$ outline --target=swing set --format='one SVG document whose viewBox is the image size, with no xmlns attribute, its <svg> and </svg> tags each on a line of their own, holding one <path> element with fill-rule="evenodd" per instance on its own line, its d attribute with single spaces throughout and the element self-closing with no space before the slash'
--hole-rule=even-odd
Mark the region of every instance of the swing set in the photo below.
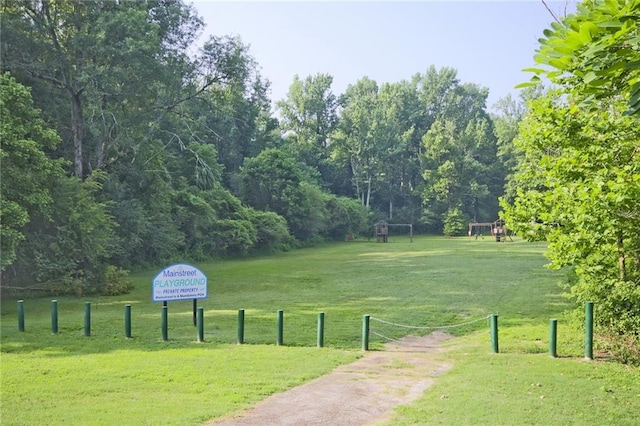
<svg viewBox="0 0 640 426">
<path fill-rule="evenodd" d="M 487 232 L 494 237 L 496 242 L 503 242 L 507 240 L 514 241 L 509 233 L 505 223 L 502 219 L 499 219 L 494 222 L 483 222 L 469 223 L 469 228 L 468 233 L 469 241 L 471 240 L 472 234 L 476 239 L 480 238 L 484 238 L 484 233 Z"/>
</svg>

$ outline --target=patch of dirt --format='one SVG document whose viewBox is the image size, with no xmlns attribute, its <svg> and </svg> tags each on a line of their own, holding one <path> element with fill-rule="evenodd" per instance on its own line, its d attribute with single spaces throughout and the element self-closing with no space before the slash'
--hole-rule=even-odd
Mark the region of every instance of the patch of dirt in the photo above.
<svg viewBox="0 0 640 426">
<path fill-rule="evenodd" d="M 408 336 L 398 341 L 386 344 L 384 351 L 372 351 L 353 363 L 337 367 L 329 374 L 282 393 L 272 395 L 238 416 L 209 423 L 209 426 L 220 425 L 230 426 L 243 425 L 330 425 L 334 426 L 347 425 L 375 425 L 388 421 L 394 407 L 411 402 L 420 397 L 433 382 L 434 378 L 448 371 L 452 365 L 433 360 L 433 354 L 442 350 L 442 343 L 451 337 L 447 334 L 439 331 L 423 337 Z"/>
</svg>

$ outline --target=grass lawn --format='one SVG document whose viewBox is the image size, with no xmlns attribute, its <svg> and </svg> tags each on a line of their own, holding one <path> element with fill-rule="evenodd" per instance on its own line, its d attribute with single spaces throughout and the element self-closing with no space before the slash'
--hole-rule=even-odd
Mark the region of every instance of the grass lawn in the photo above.
<svg viewBox="0 0 640 426">
<path fill-rule="evenodd" d="M 161 340 L 161 304 L 151 302 L 151 278 L 166 265 L 132 275 L 136 288 L 131 294 L 117 297 L 58 298 L 59 334 L 51 333 L 51 298 L 27 298 L 24 302 L 26 332 L 18 332 L 16 298 L 3 297 L 1 309 L 1 424 L 6 425 L 105 424 L 140 424 L 195 425 L 248 407 L 266 396 L 310 380 L 361 356 L 362 317 L 366 314 L 390 322 L 422 327 L 418 329 L 399 328 L 372 321 L 372 330 L 389 337 L 429 332 L 428 327 L 478 321 L 448 331 L 458 337 L 442 355 L 455 364 L 420 401 L 396 411 L 393 424 L 582 424 L 587 420 L 602 419 L 605 424 L 631 424 L 640 408 L 640 375 L 635 371 L 610 361 L 583 362 L 582 333 L 564 322 L 563 312 L 572 307 L 560 294 L 561 272 L 544 270 L 543 245 L 518 241 L 499 244 L 491 241 L 426 237 L 392 237 L 388 244 L 360 241 L 334 244 L 258 258 L 217 261 L 195 265 L 209 277 L 209 298 L 198 302 L 204 309 L 205 342 L 197 343 L 191 301 L 169 302 L 169 342 Z M 499 313 L 501 354 L 491 354 L 486 315 Z M 546 356 L 549 318 L 558 318 L 558 359 Z M 276 346 L 276 310 L 284 310 L 284 346 Z M 325 348 L 316 348 L 318 312 L 325 312 Z M 236 343 L 238 309 L 245 309 L 245 345 Z M 124 304 L 132 305 L 132 339 L 124 339 Z M 83 309 L 85 301 L 91 302 L 91 337 L 84 337 Z M 384 341 L 372 334 L 370 348 L 380 349 Z"/>
</svg>

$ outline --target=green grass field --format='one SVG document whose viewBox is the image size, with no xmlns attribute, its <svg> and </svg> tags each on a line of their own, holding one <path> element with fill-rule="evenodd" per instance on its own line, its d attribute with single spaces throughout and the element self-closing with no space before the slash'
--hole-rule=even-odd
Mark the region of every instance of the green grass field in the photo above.
<svg viewBox="0 0 640 426">
<path fill-rule="evenodd" d="M 59 334 L 51 333 L 51 298 L 25 298 L 25 332 L 18 331 L 16 298 L 3 297 L 1 315 L 1 423 L 5 425 L 106 424 L 196 425 L 247 408 L 265 397 L 324 374 L 361 356 L 362 317 L 366 314 L 391 322 L 423 327 L 459 324 L 480 319 L 467 326 L 447 330 L 456 336 L 443 356 L 455 365 L 417 403 L 397 409 L 392 424 L 580 424 L 597 419 L 598 424 L 635 424 L 640 410 L 640 373 L 602 357 L 593 362 L 584 362 L 581 330 L 569 325 L 563 313 L 572 307 L 557 286 L 564 272 L 544 270 L 543 245 L 519 241 L 499 244 L 491 241 L 426 237 L 392 237 L 388 244 L 360 241 L 329 245 L 259 258 L 217 261 L 196 265 L 209 277 L 209 298 L 198 302 L 204 309 L 205 342 L 198 343 L 190 301 L 169 303 L 169 342 L 161 340 L 161 304 L 151 302 L 151 278 L 166 265 L 131 276 L 137 286 L 131 294 L 118 297 L 58 298 Z M 491 353 L 486 315 L 500 314 L 500 354 Z M 547 356 L 548 321 L 558 317 L 558 359 Z M 372 323 L 384 336 L 399 337 L 406 332 L 427 333 L 428 329 L 401 329 Z M 316 348 L 317 313 L 325 312 L 325 348 Z M 236 345 L 238 309 L 245 309 L 245 345 Z M 284 310 L 284 346 L 276 346 L 276 310 Z M 124 337 L 124 304 L 132 305 L 132 340 Z M 84 337 L 83 309 L 85 301 L 91 302 L 91 337 Z M 383 340 L 372 334 L 370 346 L 375 350 L 382 348 Z"/>
</svg>

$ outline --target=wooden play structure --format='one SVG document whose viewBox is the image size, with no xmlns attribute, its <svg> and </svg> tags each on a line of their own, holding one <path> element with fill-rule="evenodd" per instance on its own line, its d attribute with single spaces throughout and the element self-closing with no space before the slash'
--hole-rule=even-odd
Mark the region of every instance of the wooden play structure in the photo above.
<svg viewBox="0 0 640 426">
<path fill-rule="evenodd" d="M 484 238 L 484 233 L 486 232 L 494 238 L 496 242 L 506 241 L 507 238 L 512 241 L 513 241 L 511 237 L 508 233 L 508 230 L 505 223 L 501 218 L 493 222 L 483 222 L 469 223 L 469 229 L 468 231 L 469 241 L 473 235 L 477 239 L 479 237 Z"/>
<path fill-rule="evenodd" d="M 384 221 L 378 221 L 374 226 L 374 237 L 377 242 L 384 242 L 384 243 L 388 242 L 389 228 L 391 226 L 409 227 L 410 242 L 413 242 L 413 224 L 390 224 Z"/>
</svg>

